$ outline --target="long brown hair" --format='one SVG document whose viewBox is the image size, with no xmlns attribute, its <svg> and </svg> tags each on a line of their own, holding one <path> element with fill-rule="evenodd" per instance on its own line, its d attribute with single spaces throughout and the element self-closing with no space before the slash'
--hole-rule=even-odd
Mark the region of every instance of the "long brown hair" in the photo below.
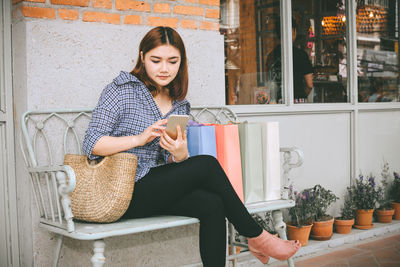
<svg viewBox="0 0 400 267">
<path fill-rule="evenodd" d="M 161 88 L 147 75 L 142 59 L 147 52 L 161 45 L 171 45 L 180 51 L 181 60 L 179 70 L 175 78 L 167 87 L 169 90 L 169 96 L 175 100 L 183 100 L 186 96 L 188 88 L 188 71 L 186 53 L 184 44 L 179 34 L 173 28 L 161 26 L 154 28 L 147 33 L 142 40 L 139 46 L 139 53 L 136 66 L 131 73 L 144 83 L 149 89 L 153 96 L 157 94 Z"/>
</svg>

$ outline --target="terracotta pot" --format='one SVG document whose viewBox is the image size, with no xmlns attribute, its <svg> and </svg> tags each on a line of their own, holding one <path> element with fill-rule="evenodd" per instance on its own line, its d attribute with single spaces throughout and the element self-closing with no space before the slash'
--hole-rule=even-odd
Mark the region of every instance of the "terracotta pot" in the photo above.
<svg viewBox="0 0 400 267">
<path fill-rule="evenodd" d="M 392 205 L 395 211 L 394 216 L 394 218 L 392 219 L 399 220 L 400 220 L 400 203 L 396 202 L 392 202 Z"/>
<path fill-rule="evenodd" d="M 355 227 L 359 229 L 369 229 L 373 227 L 372 221 L 373 217 L 373 213 L 374 209 L 360 209 L 356 210 L 356 222 L 354 226 Z"/>
<path fill-rule="evenodd" d="M 349 234 L 351 231 L 351 229 L 354 224 L 354 219 L 349 220 L 335 219 L 334 225 L 335 223 L 335 229 L 336 233 L 341 234 Z"/>
<path fill-rule="evenodd" d="M 236 252 L 236 254 L 239 254 L 241 250 L 241 248 L 236 246 L 235 248 Z M 232 247 L 233 246 L 229 245 L 229 255 L 232 255 Z"/>
<path fill-rule="evenodd" d="M 310 234 L 311 229 L 313 224 L 307 225 L 300 227 L 293 226 L 290 222 L 288 224 L 287 222 L 288 239 L 291 240 L 299 240 L 301 244 L 303 247 L 307 245 Z"/>
<path fill-rule="evenodd" d="M 318 240 L 328 240 L 332 237 L 333 233 L 333 227 L 334 219 L 332 218 L 331 220 L 323 221 L 314 221 L 313 224 L 311 231 L 310 237 L 313 239 Z"/>
<path fill-rule="evenodd" d="M 392 220 L 393 215 L 395 211 L 396 210 L 392 209 L 390 210 L 378 210 L 376 211 L 378 218 L 378 222 L 383 223 L 390 223 Z"/>
</svg>

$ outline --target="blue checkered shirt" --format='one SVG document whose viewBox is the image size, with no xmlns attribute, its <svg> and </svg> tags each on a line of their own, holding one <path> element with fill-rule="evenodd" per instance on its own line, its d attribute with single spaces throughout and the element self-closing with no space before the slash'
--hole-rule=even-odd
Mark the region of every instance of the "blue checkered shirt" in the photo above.
<svg viewBox="0 0 400 267">
<path fill-rule="evenodd" d="M 100 157 L 92 154 L 93 148 L 99 139 L 104 136 L 126 136 L 137 135 L 141 133 L 149 126 L 159 120 L 167 118 L 170 114 L 184 114 L 188 115 L 190 112 L 190 104 L 186 99 L 182 101 L 174 100 L 172 101 L 173 108 L 164 116 L 163 116 L 147 87 L 133 75 L 127 72 L 121 72 L 119 76 L 114 79 L 113 82 L 106 86 L 101 95 L 98 103 L 92 114 L 92 118 L 90 122 L 83 141 L 83 151 L 88 155 L 89 159 L 97 159 Z M 136 154 L 138 158 L 138 163 L 135 180 L 137 181 L 147 174 L 152 167 L 162 165 L 167 163 L 170 153 L 159 146 L 159 138 L 157 138 L 143 146 L 133 148 L 125 152 Z"/>
</svg>

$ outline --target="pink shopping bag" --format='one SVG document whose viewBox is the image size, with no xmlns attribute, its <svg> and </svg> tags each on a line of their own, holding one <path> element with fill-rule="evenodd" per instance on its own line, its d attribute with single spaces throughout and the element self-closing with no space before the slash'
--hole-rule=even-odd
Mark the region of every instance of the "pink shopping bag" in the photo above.
<svg viewBox="0 0 400 267">
<path fill-rule="evenodd" d="M 218 160 L 224 170 L 237 194 L 242 201 L 244 201 L 243 194 L 242 172 L 241 165 L 240 147 L 239 138 L 238 125 L 227 125 L 211 124 L 215 126 L 217 157 Z"/>
</svg>

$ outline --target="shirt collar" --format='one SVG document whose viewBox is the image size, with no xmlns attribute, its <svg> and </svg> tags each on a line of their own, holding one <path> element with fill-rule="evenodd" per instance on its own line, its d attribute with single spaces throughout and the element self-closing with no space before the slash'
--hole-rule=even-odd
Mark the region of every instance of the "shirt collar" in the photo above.
<svg viewBox="0 0 400 267">
<path fill-rule="evenodd" d="M 125 84 L 129 82 L 142 82 L 139 79 L 130 73 L 129 72 L 121 71 L 119 76 L 117 76 L 114 80 L 114 81 L 117 85 L 121 85 Z"/>
<path fill-rule="evenodd" d="M 130 73 L 125 71 L 121 71 L 119 76 L 117 76 L 114 80 L 114 82 L 118 85 L 122 85 L 131 82 L 137 82 L 143 84 L 143 92 L 155 115 L 159 118 L 163 118 L 163 117 L 157 105 L 155 102 L 153 97 L 150 92 L 147 88 L 137 77 Z M 173 100 L 172 103 L 172 108 L 164 117 L 168 117 L 175 110 L 180 106 L 186 104 L 187 100 L 185 99 L 181 101 L 179 100 Z"/>
</svg>

